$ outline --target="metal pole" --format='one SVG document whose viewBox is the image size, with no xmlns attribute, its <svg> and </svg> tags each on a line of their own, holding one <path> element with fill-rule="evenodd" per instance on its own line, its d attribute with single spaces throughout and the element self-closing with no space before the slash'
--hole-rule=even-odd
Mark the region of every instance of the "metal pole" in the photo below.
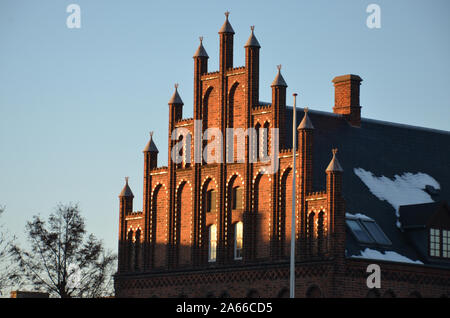
<svg viewBox="0 0 450 318">
<path fill-rule="evenodd" d="M 290 298 L 295 298 L 295 258 L 296 222 L 295 214 L 296 198 L 296 145 L 296 98 L 297 94 L 295 92 L 293 95 L 294 99 L 293 110 L 293 125 L 292 129 L 293 133 L 293 144 L 292 148 L 293 158 L 293 166 L 292 189 L 292 202 L 291 235 L 291 240 L 290 263 Z"/>
</svg>

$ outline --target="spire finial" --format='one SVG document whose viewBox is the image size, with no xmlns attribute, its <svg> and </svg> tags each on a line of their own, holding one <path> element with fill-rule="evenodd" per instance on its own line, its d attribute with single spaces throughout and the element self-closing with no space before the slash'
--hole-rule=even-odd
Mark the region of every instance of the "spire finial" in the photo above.
<svg viewBox="0 0 450 318">
<path fill-rule="evenodd" d="M 154 131 L 150 131 L 150 139 L 152 139 Z"/>
<path fill-rule="evenodd" d="M 337 148 L 333 148 L 332 151 L 334 157 L 338 151 L 338 149 Z"/>
<path fill-rule="evenodd" d="M 274 80 L 271 85 L 271 87 L 277 86 L 282 87 L 287 87 L 287 85 L 285 81 L 284 80 L 283 75 L 282 77 L 281 72 L 282 64 L 278 65 L 277 66 L 278 71 Z"/>
<path fill-rule="evenodd" d="M 181 105 L 183 105 L 183 103 L 180 96 L 179 95 L 178 90 L 179 84 L 177 83 L 175 83 L 174 88 L 175 86 L 175 90 L 171 98 L 168 103 L 170 105 L 176 104 Z"/>
<path fill-rule="evenodd" d="M 334 148 L 332 149 L 333 157 L 325 171 L 328 172 L 343 172 L 343 169 L 339 162 L 338 157 L 337 159 L 336 154 L 338 150 L 337 148 Z"/>
<path fill-rule="evenodd" d="M 129 177 L 127 176 L 126 175 L 125 179 L 127 186 L 128 184 Z"/>
<path fill-rule="evenodd" d="M 252 34 L 255 28 L 255 26 L 253 25 L 251 26 L 250 27 L 250 28 L 252 32 Z"/>
<path fill-rule="evenodd" d="M 203 38 L 203 36 L 201 36 L 199 37 L 200 41 L 200 44 L 202 44 Z"/>
<path fill-rule="evenodd" d="M 304 109 L 305 114 L 308 113 L 309 109 L 310 108 L 306 107 Z"/>
<path fill-rule="evenodd" d="M 219 34 L 226 33 L 230 34 L 234 34 L 234 31 L 229 21 L 229 16 L 230 12 L 228 11 L 225 12 L 226 19 L 224 23 L 219 31 Z"/>
</svg>

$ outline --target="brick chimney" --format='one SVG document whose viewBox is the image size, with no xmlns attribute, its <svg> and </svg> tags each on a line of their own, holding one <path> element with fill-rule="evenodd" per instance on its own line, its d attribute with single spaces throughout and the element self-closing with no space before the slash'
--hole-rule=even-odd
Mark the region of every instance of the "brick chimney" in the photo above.
<svg viewBox="0 0 450 318">
<path fill-rule="evenodd" d="M 332 81 L 334 83 L 335 91 L 335 105 L 333 108 L 333 112 L 337 114 L 341 114 L 345 116 L 349 123 L 354 126 L 360 127 L 361 123 L 360 89 L 360 85 L 362 80 L 358 75 L 349 74 L 335 77 Z"/>
</svg>

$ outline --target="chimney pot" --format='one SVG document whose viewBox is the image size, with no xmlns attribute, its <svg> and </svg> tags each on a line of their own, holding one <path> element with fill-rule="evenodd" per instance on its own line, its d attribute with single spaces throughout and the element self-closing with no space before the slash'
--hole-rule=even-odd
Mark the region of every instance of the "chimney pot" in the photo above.
<svg viewBox="0 0 450 318">
<path fill-rule="evenodd" d="M 335 105 L 333 108 L 333 113 L 344 115 L 351 125 L 360 127 L 361 123 L 361 117 L 360 94 L 360 86 L 362 79 L 357 75 L 349 74 L 335 77 L 332 81 L 334 83 L 335 91 Z"/>
</svg>

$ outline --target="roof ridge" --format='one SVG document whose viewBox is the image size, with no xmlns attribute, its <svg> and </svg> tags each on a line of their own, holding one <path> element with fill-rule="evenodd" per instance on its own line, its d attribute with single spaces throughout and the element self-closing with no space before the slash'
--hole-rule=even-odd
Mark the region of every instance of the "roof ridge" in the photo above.
<svg viewBox="0 0 450 318">
<path fill-rule="evenodd" d="M 385 125 L 390 126 L 396 126 L 400 128 L 410 129 L 414 129 L 438 133 L 446 135 L 450 135 L 450 131 L 439 129 L 426 127 L 407 124 L 399 123 L 388 121 L 363 117 L 362 116 L 361 120 L 366 122 Z M 332 117 L 344 117 L 344 115 L 338 114 L 331 112 L 309 108 L 309 113 L 326 115 Z M 297 107 L 297 111 L 300 111 L 305 108 Z M 286 105 L 286 108 L 291 108 L 292 110 L 293 106 Z"/>
</svg>

